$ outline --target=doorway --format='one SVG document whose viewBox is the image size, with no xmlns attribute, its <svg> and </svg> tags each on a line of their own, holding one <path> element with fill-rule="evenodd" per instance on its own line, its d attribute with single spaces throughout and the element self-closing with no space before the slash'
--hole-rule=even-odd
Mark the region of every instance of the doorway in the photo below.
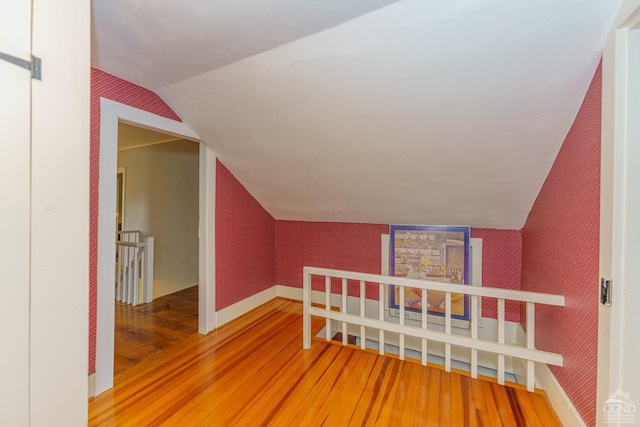
<svg viewBox="0 0 640 427">
<path fill-rule="evenodd" d="M 125 288 L 116 293 L 115 317 L 114 374 L 118 374 L 152 357 L 198 332 L 198 187 L 199 143 L 119 122 L 116 189 L 116 228 L 118 232 L 116 239 L 116 289 Z M 125 291 L 131 287 L 135 288 L 132 295 Z"/>
<path fill-rule="evenodd" d="M 199 143 L 199 196 L 198 299 L 198 332 L 205 334 L 215 328 L 215 173 L 216 158 L 212 151 L 204 144 L 200 142 L 196 134 L 183 123 L 169 119 L 110 100 L 101 97 L 100 104 L 100 139 L 98 235 L 97 292 L 96 368 L 93 393 L 97 395 L 113 387 L 114 363 L 114 309 L 115 305 L 114 292 L 115 238 L 116 224 L 113 220 L 116 209 L 116 185 L 118 126 L 121 122 L 160 132 Z"/>
</svg>

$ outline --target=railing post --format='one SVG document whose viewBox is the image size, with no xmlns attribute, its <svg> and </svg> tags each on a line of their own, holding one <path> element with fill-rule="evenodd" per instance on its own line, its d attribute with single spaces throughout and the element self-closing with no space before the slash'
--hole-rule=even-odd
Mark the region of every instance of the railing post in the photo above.
<svg viewBox="0 0 640 427">
<path fill-rule="evenodd" d="M 452 324 L 451 319 L 452 310 L 451 305 L 451 292 L 445 292 L 445 333 L 451 336 L 451 328 Z M 451 369 L 451 344 L 447 343 L 445 345 L 445 371 L 450 373 Z"/>
<path fill-rule="evenodd" d="M 360 316 L 365 318 L 366 314 L 366 289 L 365 282 L 361 280 L 360 283 Z M 363 351 L 366 347 L 366 330 L 364 325 L 360 325 L 360 346 Z"/>
<path fill-rule="evenodd" d="M 505 300 L 500 298 L 497 301 L 498 340 L 498 343 L 503 344 L 505 343 Z M 498 354 L 497 379 L 499 385 L 504 385 L 505 377 L 505 358 L 504 354 Z"/>
<path fill-rule="evenodd" d="M 311 274 L 309 274 L 306 266 L 303 269 L 303 349 L 310 349 L 311 345 L 311 318 L 310 314 L 311 294 Z"/>
<path fill-rule="evenodd" d="M 379 282 L 379 320 L 384 322 L 385 288 L 385 284 Z M 385 352 L 385 334 L 384 329 L 379 329 L 379 354 L 384 356 Z"/>
<path fill-rule="evenodd" d="M 405 287 L 399 285 L 398 289 L 399 293 L 399 323 L 401 326 L 405 324 Z M 401 333 L 399 336 L 399 353 L 398 355 L 400 360 L 405 360 L 405 335 Z"/>
<path fill-rule="evenodd" d="M 530 349 L 534 349 L 535 343 L 535 305 L 531 302 L 527 302 L 526 307 L 526 326 L 527 348 Z M 526 377 L 527 389 L 530 393 L 534 391 L 534 361 L 530 360 L 527 360 L 527 368 Z"/>
<path fill-rule="evenodd" d="M 149 303 L 153 301 L 153 294 L 154 272 L 154 236 L 148 236 L 144 239 L 147 244 L 145 252 L 146 258 L 145 262 L 146 272 L 146 279 L 143 285 L 143 303 Z"/>
<path fill-rule="evenodd" d="M 471 314 L 471 338 L 475 340 L 478 338 L 478 305 L 481 303 L 478 296 L 474 295 L 471 298 Z M 478 352 L 475 348 L 471 350 L 471 377 L 477 380 L 478 372 Z"/>
<path fill-rule="evenodd" d="M 342 282 L 342 304 L 341 313 L 347 313 L 347 296 L 348 290 L 347 283 L 347 279 L 343 277 Z M 347 326 L 347 322 L 342 322 L 342 344 L 347 346 L 348 341 Z"/>
<path fill-rule="evenodd" d="M 134 306 L 139 304 L 139 257 L 140 247 L 136 246 L 134 249 L 133 264 L 133 273 L 132 277 L 133 283 L 133 290 L 132 303 Z"/>
<path fill-rule="evenodd" d="M 426 290 L 422 288 L 421 293 L 421 309 L 422 313 L 421 320 L 421 325 L 423 330 L 428 330 L 428 320 L 427 307 L 428 295 Z M 421 357 L 422 365 L 426 366 L 428 357 L 428 346 L 426 338 L 422 338 L 421 343 Z"/>
<path fill-rule="evenodd" d="M 331 310 L 331 276 L 325 276 L 325 309 L 329 311 Z M 332 328 L 331 319 L 327 317 L 326 322 L 325 333 L 325 337 L 327 341 L 331 341 L 332 337 Z"/>
</svg>

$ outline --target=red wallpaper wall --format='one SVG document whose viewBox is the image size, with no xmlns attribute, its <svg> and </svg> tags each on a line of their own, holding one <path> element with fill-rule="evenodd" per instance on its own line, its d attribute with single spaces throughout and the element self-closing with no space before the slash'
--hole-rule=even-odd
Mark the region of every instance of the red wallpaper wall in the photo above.
<svg viewBox="0 0 640 427">
<path fill-rule="evenodd" d="M 520 230 L 505 230 L 473 228 L 470 237 L 483 239 L 483 286 L 505 289 L 521 290 L 520 282 L 522 253 L 522 236 Z M 505 301 L 505 320 L 517 322 L 520 320 L 520 308 L 518 303 L 513 301 Z M 483 298 L 482 316 L 490 318 L 497 318 L 497 304 L 495 299 Z"/>
<path fill-rule="evenodd" d="M 155 93 L 136 85 L 99 70 L 92 68 L 91 73 L 91 116 L 90 139 L 90 262 L 89 270 L 90 302 L 89 330 L 90 334 L 89 347 L 89 373 L 95 372 L 96 324 L 97 292 L 97 236 L 99 168 L 100 128 L 100 98 L 102 97 L 154 113 L 161 116 L 176 120 L 181 120 Z"/>
<path fill-rule="evenodd" d="M 290 221 L 276 221 L 276 280 L 278 284 L 295 287 L 302 287 L 302 268 L 307 265 L 379 274 L 381 263 L 381 244 L 380 235 L 389 233 L 389 226 L 380 224 L 327 223 Z M 483 239 L 483 285 L 508 289 L 520 289 L 521 253 L 522 243 L 520 230 L 472 229 L 471 236 Z M 512 321 L 519 321 L 519 306 L 515 304 L 506 304 L 506 319 Z M 483 316 L 496 318 L 496 302 L 488 300 L 483 303 Z M 358 283 L 349 283 L 349 291 L 350 295 L 358 295 Z M 314 289 L 324 289 L 322 279 L 313 282 Z M 377 298 L 377 290 L 367 291 L 367 298 Z M 339 285 L 336 281 L 333 288 L 336 293 L 340 290 Z"/>
<path fill-rule="evenodd" d="M 217 161 L 216 174 L 216 310 L 219 310 L 268 288 L 276 284 L 276 221 L 246 190 L 227 169 L 223 164 Z"/>
<path fill-rule="evenodd" d="M 283 285 L 302 288 L 302 270 L 304 266 L 331 268 L 376 274 L 381 273 L 381 235 L 389 232 L 389 225 L 372 224 L 309 222 L 293 221 L 276 221 L 276 283 Z M 377 285 L 368 285 L 367 298 L 378 299 Z M 320 277 L 315 277 L 312 284 L 313 289 L 324 290 L 324 280 Z M 349 295 L 359 295 L 359 284 L 349 282 Z M 341 292 L 339 281 L 334 279 L 332 292 Z"/>
<path fill-rule="evenodd" d="M 594 76 L 581 108 L 530 213 L 523 231 L 522 290 L 563 294 L 566 299 L 566 308 L 536 308 L 536 346 L 545 350 L 564 354 L 564 368 L 551 367 L 552 371 L 586 423 L 595 426 L 596 397 L 599 270 L 600 133 L 601 115 L 601 68 L 599 67 Z"/>
</svg>

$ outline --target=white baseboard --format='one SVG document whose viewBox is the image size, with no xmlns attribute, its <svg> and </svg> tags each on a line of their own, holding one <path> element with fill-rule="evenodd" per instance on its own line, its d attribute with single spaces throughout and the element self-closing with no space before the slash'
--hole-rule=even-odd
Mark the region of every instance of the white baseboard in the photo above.
<svg viewBox="0 0 640 427">
<path fill-rule="evenodd" d="M 90 399 L 94 397 L 96 388 L 95 387 L 95 373 L 88 375 L 88 398 Z"/>
<path fill-rule="evenodd" d="M 579 426 L 584 427 L 586 425 L 574 406 L 554 375 L 546 364 L 535 363 L 535 386 L 545 391 L 548 399 L 561 422 L 565 426 Z M 516 335 L 516 342 L 520 345 L 526 345 L 526 335 L 522 325 L 518 324 Z M 525 365 L 523 360 L 522 369 L 524 372 Z"/>
<path fill-rule="evenodd" d="M 276 285 L 267 289 L 249 297 L 223 309 L 216 313 L 216 327 L 219 327 L 237 318 L 263 304 L 277 297 L 277 290 Z"/>
</svg>

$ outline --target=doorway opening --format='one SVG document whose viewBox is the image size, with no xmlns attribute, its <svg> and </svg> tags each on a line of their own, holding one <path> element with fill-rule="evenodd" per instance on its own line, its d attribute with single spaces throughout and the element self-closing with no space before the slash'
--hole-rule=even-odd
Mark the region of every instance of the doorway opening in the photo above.
<svg viewBox="0 0 640 427">
<path fill-rule="evenodd" d="M 97 395 L 113 387 L 114 368 L 115 316 L 114 279 L 114 266 L 116 262 L 116 223 L 115 218 L 117 195 L 118 124 L 123 123 L 166 134 L 179 139 L 197 142 L 199 156 L 198 165 L 198 277 L 197 284 L 198 303 L 197 316 L 198 332 L 205 334 L 215 328 L 215 173 L 216 159 L 212 151 L 204 144 L 200 142 L 198 136 L 184 123 L 169 119 L 110 100 L 101 97 L 100 102 L 100 141 L 98 225 L 97 272 L 96 355 L 95 361 L 96 371 L 93 377 L 90 394 Z M 125 202 L 124 226 L 129 228 L 126 218 L 126 211 L 132 207 Z M 131 171 L 127 170 L 125 176 L 129 176 Z M 128 194 L 131 189 L 125 184 Z"/>
<path fill-rule="evenodd" d="M 116 188 L 116 292 L 115 317 L 114 374 L 116 375 L 152 357 L 198 332 L 198 232 L 199 200 L 198 183 L 199 148 L 198 143 L 162 133 L 119 122 Z"/>
</svg>

